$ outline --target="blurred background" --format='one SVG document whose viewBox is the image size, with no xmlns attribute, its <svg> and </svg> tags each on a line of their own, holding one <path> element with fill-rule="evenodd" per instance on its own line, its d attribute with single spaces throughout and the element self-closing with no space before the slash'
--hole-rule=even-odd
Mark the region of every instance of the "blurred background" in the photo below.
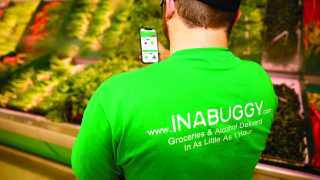
<svg viewBox="0 0 320 180">
<path fill-rule="evenodd" d="M 143 67 L 139 59 L 139 27 L 152 27 L 157 29 L 161 43 L 168 48 L 168 43 L 162 32 L 160 5 L 159 0 L 0 0 L 0 179 L 74 179 L 70 166 L 70 157 L 72 144 L 79 130 L 83 113 L 89 99 L 100 83 L 117 73 Z M 261 162 L 257 167 L 255 179 L 320 179 L 320 0 L 244 0 L 241 7 L 242 15 L 240 22 L 236 25 L 230 38 L 230 48 L 237 55 L 249 61 L 254 61 L 263 65 L 272 78 L 279 100 L 279 107 L 266 148 L 261 157 Z"/>
</svg>

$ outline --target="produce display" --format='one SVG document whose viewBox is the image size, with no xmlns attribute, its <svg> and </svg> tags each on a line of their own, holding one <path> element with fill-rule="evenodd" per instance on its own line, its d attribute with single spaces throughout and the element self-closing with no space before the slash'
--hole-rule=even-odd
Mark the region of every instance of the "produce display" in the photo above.
<svg viewBox="0 0 320 180">
<path fill-rule="evenodd" d="M 16 73 L 14 77 L 10 80 L 9 84 L 5 85 L 1 89 L 3 93 L 0 96 L 0 106 L 24 111 L 27 112 L 32 112 L 32 109 L 36 107 L 45 97 L 50 96 L 52 91 L 60 82 L 64 81 L 66 77 L 70 76 L 72 66 L 71 68 L 70 62 L 57 60 L 50 64 L 48 68 L 39 68 L 32 67 L 24 69 L 21 73 Z"/>
<path fill-rule="evenodd" d="M 59 59 L 73 59 L 79 53 L 82 42 L 90 26 L 90 23 L 93 18 L 94 13 L 98 6 L 99 1 L 83 0 L 77 0 L 73 2 L 70 11 L 64 20 L 59 36 L 57 38 L 57 44 L 58 46 L 53 53 L 52 58 L 54 59 L 58 58 Z"/>
<path fill-rule="evenodd" d="M 310 118 L 312 128 L 313 142 L 313 148 L 312 159 L 311 163 L 313 167 L 320 169 L 320 90 L 318 87 L 318 91 L 310 91 L 307 93 L 309 105 L 310 107 Z"/>
<path fill-rule="evenodd" d="M 46 2 L 41 2 L 38 8 L 38 11 L 34 13 L 34 16 L 23 36 L 15 51 L 8 55 L 3 57 L 3 61 L 10 61 L 11 67 L 5 69 L 2 74 L 0 72 L 0 81 L 7 79 L 11 76 L 11 74 L 24 69 L 24 66 L 31 64 L 35 61 L 46 61 L 49 59 L 47 57 L 49 53 L 55 49 L 56 36 L 57 36 L 63 21 L 61 19 L 68 11 L 70 7 L 70 2 L 64 3 L 61 1 L 50 1 Z"/>
<path fill-rule="evenodd" d="M 112 23 L 110 27 L 104 33 L 102 41 L 102 45 L 101 56 L 113 58 L 117 57 L 117 50 L 122 47 L 120 43 L 122 39 L 122 35 L 124 35 L 124 30 L 127 25 L 127 22 L 131 11 L 133 7 L 133 1 L 130 1 L 125 4 L 121 4 L 117 10 L 115 10 L 115 12 L 111 18 Z"/>
<path fill-rule="evenodd" d="M 113 60 L 107 59 L 108 60 L 103 60 L 96 64 L 88 66 L 81 72 L 64 82 L 59 85 L 55 92 L 40 104 L 39 104 L 35 112 L 45 115 L 50 119 L 56 121 L 67 121 L 79 124 L 81 123 L 83 112 L 89 100 L 93 93 L 103 81 L 115 74 L 137 68 L 142 65 L 137 61 L 114 59 Z M 95 75 L 99 74 L 99 76 Z"/>
<path fill-rule="evenodd" d="M 35 61 L 33 66 L 27 66 L 22 68 L 7 79 L 7 83 L 1 85 L 0 98 L 0 106 L 7 108 L 44 115 L 55 121 L 70 121 L 80 124 L 83 111 L 89 99 L 94 91 L 102 82 L 113 74 L 131 69 L 142 65 L 137 61 L 130 60 L 138 57 L 123 51 L 121 56 L 115 56 L 120 50 L 128 47 L 120 37 L 129 31 L 135 24 L 127 23 L 130 14 L 131 19 L 137 18 L 138 14 L 150 7 L 147 3 L 140 1 L 135 2 L 145 4 L 143 9 L 136 10 L 133 6 L 133 1 L 126 3 L 119 4 L 116 9 L 109 9 L 113 4 L 96 1 L 93 3 L 83 0 L 84 1 L 74 1 L 70 6 L 70 12 L 63 21 L 55 24 L 62 24 L 59 31 L 51 32 L 50 35 L 56 35 L 57 39 L 51 44 L 60 44 L 59 49 L 53 45 L 46 57 Z M 98 64 L 89 66 L 85 68 L 77 65 L 73 65 L 72 61 L 89 46 L 100 40 L 104 40 L 101 44 L 102 49 L 108 47 L 108 49 L 104 49 L 106 58 L 100 57 L 101 61 Z M 52 2 L 49 4 L 45 4 L 36 16 L 36 22 L 46 22 L 53 21 L 54 17 L 46 16 L 40 16 L 47 13 L 48 7 L 56 7 L 62 2 Z M 42 44 L 41 41 L 31 41 L 37 38 L 38 32 L 34 32 L 32 28 L 39 24 L 36 23 L 30 27 L 30 32 L 24 38 L 24 42 L 31 45 L 21 49 L 29 49 Z M 152 22 L 156 21 L 156 17 L 150 16 Z M 134 38 L 139 38 L 133 31 Z M 102 33 L 101 38 L 95 35 Z M 102 19 L 106 19 L 106 23 L 102 23 Z M 162 19 L 157 19 L 159 25 Z M 44 28 L 49 26 L 39 26 Z M 44 30 L 40 32 L 48 33 Z M 96 72 L 100 72 L 98 77 Z M 100 21 L 100 24 L 94 21 Z"/>
<path fill-rule="evenodd" d="M 115 9 L 113 13 L 106 14 L 111 18 L 111 25 L 106 24 L 102 25 L 107 30 L 103 33 L 101 48 L 104 51 L 95 51 L 108 59 L 100 61 L 98 64 L 89 66 L 83 71 L 60 84 L 52 94 L 35 108 L 34 113 L 45 115 L 51 119 L 57 121 L 70 121 L 79 124 L 81 123 L 82 115 L 84 109 L 88 101 L 92 94 L 101 82 L 116 73 L 126 71 L 133 68 L 139 67 L 142 65 L 136 60 L 131 59 L 138 59 L 139 49 L 137 48 L 132 48 L 132 43 L 126 43 L 129 42 L 136 42 L 136 47 L 139 47 L 139 38 L 137 32 L 131 29 L 138 29 L 142 25 L 140 20 L 142 17 L 146 18 L 147 25 L 152 25 L 156 24 L 159 30 L 161 29 L 161 19 L 159 19 L 160 13 L 157 3 L 151 2 L 139 1 L 134 1 L 137 6 L 133 6 L 133 0 L 122 4 L 119 4 L 117 9 Z M 90 26 L 87 33 L 84 37 L 82 42 L 85 44 L 90 36 L 90 29 L 97 28 L 96 24 L 94 27 Z M 81 48 L 86 47 L 80 45 Z M 86 83 L 86 87 L 82 85 Z M 165 38 L 160 36 L 163 40 Z"/>
<path fill-rule="evenodd" d="M 91 26 L 89 27 L 83 40 L 80 55 L 83 56 L 95 56 L 96 53 L 101 50 L 102 46 L 102 38 L 104 33 L 111 25 L 111 16 L 113 13 L 115 4 L 111 3 L 112 2 L 105 0 L 101 0 L 97 5 L 97 7 L 93 15 L 91 22 L 90 21 Z"/>
<path fill-rule="evenodd" d="M 300 27 L 302 20 L 301 6 L 300 0 L 291 0 L 290 3 L 286 3 L 282 0 L 268 0 L 266 11 L 265 24 L 266 25 L 265 30 L 264 39 L 266 54 L 266 58 L 267 60 L 276 64 L 286 65 L 291 62 L 292 62 L 298 51 L 298 30 Z"/>
<path fill-rule="evenodd" d="M 37 7 L 41 0 L 33 0 L 35 1 L 12 2 L 7 2 L 5 7 L 2 11 L 0 22 L 0 77 L 7 73 L 8 71 L 12 71 L 18 64 L 22 63 L 25 58 L 23 54 L 15 57 L 9 55 L 14 52 L 29 22 L 32 18 L 32 16 Z M 7 57 L 3 57 L 7 55 Z"/>
<path fill-rule="evenodd" d="M 306 157 L 305 151 L 306 145 L 304 140 L 306 135 L 304 121 L 300 114 L 300 107 L 299 98 L 297 94 L 294 89 L 292 89 L 283 83 L 282 85 L 275 85 L 275 91 L 278 96 L 279 100 L 279 106 L 277 112 L 275 121 L 274 121 L 265 151 L 263 153 L 265 159 L 270 160 L 277 160 L 293 165 L 303 165 Z"/>
<path fill-rule="evenodd" d="M 34 12 L 38 5 L 40 1 L 41 0 L 36 0 L 32 1 L 24 1 L 20 3 L 16 3 L 12 2 L 8 4 L 8 7 L 7 7 L 3 10 L 3 14 L 0 21 L 0 56 L 6 55 L 7 54 L 15 50 L 16 46 L 24 32 L 24 31 L 32 17 L 33 12 Z"/>
<path fill-rule="evenodd" d="M 304 36 L 305 58 L 306 63 L 305 68 L 305 73 L 313 75 L 320 75 L 320 13 L 319 15 L 320 8 L 320 2 L 311 0 L 304 0 Z M 313 139 L 312 137 L 313 143 L 312 156 L 311 165 L 316 168 L 320 170 L 320 87 L 311 85 L 307 89 L 307 93 L 308 101 L 310 112 L 310 120 L 312 133 Z"/>
<path fill-rule="evenodd" d="M 70 58 L 60 59 L 48 54 L 55 49 L 55 37 L 59 33 L 58 29 L 62 26 L 63 20 L 61 20 L 70 7 L 70 3 L 65 3 L 61 1 L 54 1 L 50 2 L 46 2 L 41 4 L 39 11 L 35 14 L 34 18 L 20 44 L 15 55 L 10 57 L 12 59 L 17 59 L 22 56 L 25 60 L 15 67 L 17 69 L 12 75 L 7 71 L 3 80 L 6 83 L 2 83 L 1 86 L 0 104 L 2 107 L 6 107 L 27 112 L 32 112 L 35 107 L 48 96 L 50 96 L 52 91 L 57 87 L 60 82 L 67 79 L 70 74 L 72 67 Z M 8 59 L 8 56 L 3 59 Z"/>
<path fill-rule="evenodd" d="M 242 14 L 241 18 L 234 28 L 231 36 L 231 40 L 230 45 L 233 52 L 242 58 L 254 60 L 260 63 L 263 46 L 264 45 L 262 39 L 263 39 L 264 25 L 264 18 L 266 11 L 267 0 L 245 0 L 242 2 L 241 9 Z"/>
<path fill-rule="evenodd" d="M 307 63 L 305 71 L 309 74 L 315 74 L 319 75 L 320 73 L 320 21 L 320 17 L 319 13 L 320 9 L 320 2 L 318 1 L 306 0 L 304 2 L 304 37 L 305 53 L 306 63 Z"/>
<path fill-rule="evenodd" d="M 33 55 L 29 58 L 34 58 L 35 54 L 44 54 L 53 49 L 53 45 L 55 44 L 55 38 L 58 34 L 59 30 L 61 27 L 63 22 L 63 18 L 69 10 L 72 3 L 67 2 L 57 1 L 45 1 L 47 2 L 42 2 L 39 9 L 36 13 L 34 17 L 33 21 L 29 26 L 27 32 L 23 38 L 21 43 L 19 46 L 17 51 L 21 52 L 22 51 L 29 54 Z"/>
</svg>

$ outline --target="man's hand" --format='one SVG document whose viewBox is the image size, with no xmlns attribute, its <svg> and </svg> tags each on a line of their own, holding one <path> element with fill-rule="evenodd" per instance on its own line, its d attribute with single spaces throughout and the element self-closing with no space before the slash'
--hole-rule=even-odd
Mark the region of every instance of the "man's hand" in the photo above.
<svg viewBox="0 0 320 180">
<path fill-rule="evenodd" d="M 158 44 L 160 55 L 160 59 L 161 61 L 164 60 L 170 56 L 170 51 L 167 49 L 159 42 Z"/>
</svg>

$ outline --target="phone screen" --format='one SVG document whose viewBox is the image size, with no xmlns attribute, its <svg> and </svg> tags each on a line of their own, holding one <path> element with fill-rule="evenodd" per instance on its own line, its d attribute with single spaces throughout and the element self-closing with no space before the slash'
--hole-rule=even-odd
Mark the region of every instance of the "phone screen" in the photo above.
<svg viewBox="0 0 320 180">
<path fill-rule="evenodd" d="M 141 55 L 143 63 L 155 63 L 159 62 L 159 53 L 158 46 L 157 33 L 155 29 L 151 29 L 144 28 L 140 29 L 141 50 Z"/>
</svg>

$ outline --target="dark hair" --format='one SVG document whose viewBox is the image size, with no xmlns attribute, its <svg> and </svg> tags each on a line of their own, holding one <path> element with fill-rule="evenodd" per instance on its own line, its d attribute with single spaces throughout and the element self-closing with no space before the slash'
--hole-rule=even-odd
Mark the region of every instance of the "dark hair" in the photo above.
<svg viewBox="0 0 320 180">
<path fill-rule="evenodd" d="M 215 28 L 213 29 L 222 28 L 226 28 L 229 30 L 233 24 L 237 12 L 226 11 L 222 11 L 217 9 L 197 0 L 176 0 L 175 3 L 176 8 L 178 13 L 183 19 L 186 24 L 190 27 L 196 27 Z"/>
</svg>

